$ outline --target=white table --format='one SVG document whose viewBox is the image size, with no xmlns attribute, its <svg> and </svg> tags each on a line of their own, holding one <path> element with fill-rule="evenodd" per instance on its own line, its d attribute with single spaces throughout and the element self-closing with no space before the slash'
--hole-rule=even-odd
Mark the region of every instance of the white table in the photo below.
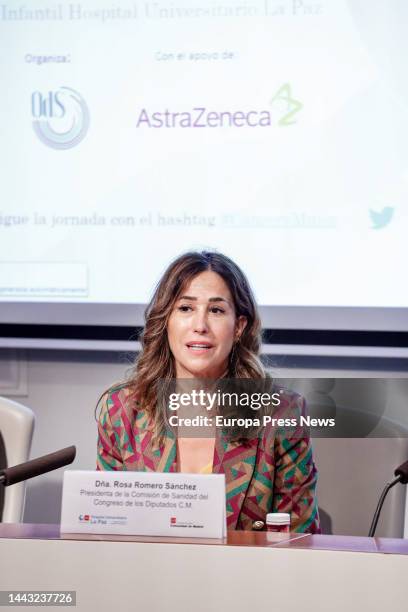
<svg viewBox="0 0 408 612">
<path fill-rule="evenodd" d="M 407 611 L 408 540 L 374 539 L 337 536 L 316 536 L 292 534 L 288 537 L 262 532 L 230 532 L 226 542 L 186 540 L 123 537 L 119 542 L 117 536 L 60 536 L 58 526 L 0 524 L 0 590 L 75 590 L 77 594 L 76 610 L 87 612 L 131 612 L 201 612 L 230 610 L 236 612 L 298 612 L 302 611 L 347 612 L 354 610 L 361 612 Z M 51 605 L 48 610 L 62 610 Z"/>
</svg>

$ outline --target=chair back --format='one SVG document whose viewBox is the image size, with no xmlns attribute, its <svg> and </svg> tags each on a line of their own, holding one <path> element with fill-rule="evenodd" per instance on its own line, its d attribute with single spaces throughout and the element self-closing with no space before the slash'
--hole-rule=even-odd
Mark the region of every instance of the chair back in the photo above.
<svg viewBox="0 0 408 612">
<path fill-rule="evenodd" d="M 34 427 L 34 414 L 31 409 L 5 397 L 0 397 L 0 468 L 9 467 L 19 464 L 28 460 L 31 447 L 32 438 Z M 2 522 L 21 522 L 23 517 L 25 494 L 25 483 L 24 482 L 5 487 L 0 493 L 0 517 Z M 1 512 L 1 504 L 3 496 L 3 507 Z"/>
</svg>

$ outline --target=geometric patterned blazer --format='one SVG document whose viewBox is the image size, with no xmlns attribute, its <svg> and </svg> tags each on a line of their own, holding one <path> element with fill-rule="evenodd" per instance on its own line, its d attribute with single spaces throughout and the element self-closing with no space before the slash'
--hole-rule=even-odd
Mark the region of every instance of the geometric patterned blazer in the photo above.
<svg viewBox="0 0 408 612">
<path fill-rule="evenodd" d="M 221 428 L 217 428 L 212 473 L 224 473 L 226 478 L 226 512 L 228 529 L 252 530 L 253 521 L 265 521 L 267 512 L 288 512 L 291 516 L 291 531 L 314 533 L 320 533 L 320 528 L 316 495 L 317 472 L 313 460 L 310 437 L 283 437 L 273 429 L 266 426 L 258 438 L 249 440 L 245 445 L 225 440 Z M 153 443 L 148 414 L 142 409 L 136 409 L 134 401 L 128 401 L 129 391 L 124 385 L 110 388 L 102 399 L 98 425 L 97 470 L 114 470 L 177 472 L 177 447 L 175 435 L 169 432 L 160 448 Z M 289 390 L 280 400 L 284 407 L 304 413 L 305 405 L 304 398 Z"/>
</svg>

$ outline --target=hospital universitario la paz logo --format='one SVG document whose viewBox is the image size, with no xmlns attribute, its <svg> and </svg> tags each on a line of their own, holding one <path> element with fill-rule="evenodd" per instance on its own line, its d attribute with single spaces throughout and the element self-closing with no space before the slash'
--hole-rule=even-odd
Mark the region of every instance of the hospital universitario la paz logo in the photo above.
<svg viewBox="0 0 408 612">
<path fill-rule="evenodd" d="M 51 148 L 60 150 L 75 147 L 85 138 L 89 128 L 90 118 L 88 106 L 80 93 L 71 88 L 63 86 L 57 89 L 46 92 L 34 91 L 31 96 L 31 109 L 33 129 L 40 141 Z"/>
</svg>

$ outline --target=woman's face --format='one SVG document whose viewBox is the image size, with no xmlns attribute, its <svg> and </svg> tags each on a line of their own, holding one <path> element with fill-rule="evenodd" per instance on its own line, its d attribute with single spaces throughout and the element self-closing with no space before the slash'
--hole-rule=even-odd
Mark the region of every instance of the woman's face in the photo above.
<svg viewBox="0 0 408 612">
<path fill-rule="evenodd" d="M 189 378 L 193 377 L 215 379 L 223 375 L 227 368 L 229 357 L 233 344 L 241 335 L 247 322 L 244 316 L 236 317 L 234 305 L 230 291 L 221 276 L 211 270 L 199 274 L 186 286 L 175 303 L 167 324 L 167 332 L 170 349 L 173 355 L 175 362 L 177 378 Z"/>
</svg>

